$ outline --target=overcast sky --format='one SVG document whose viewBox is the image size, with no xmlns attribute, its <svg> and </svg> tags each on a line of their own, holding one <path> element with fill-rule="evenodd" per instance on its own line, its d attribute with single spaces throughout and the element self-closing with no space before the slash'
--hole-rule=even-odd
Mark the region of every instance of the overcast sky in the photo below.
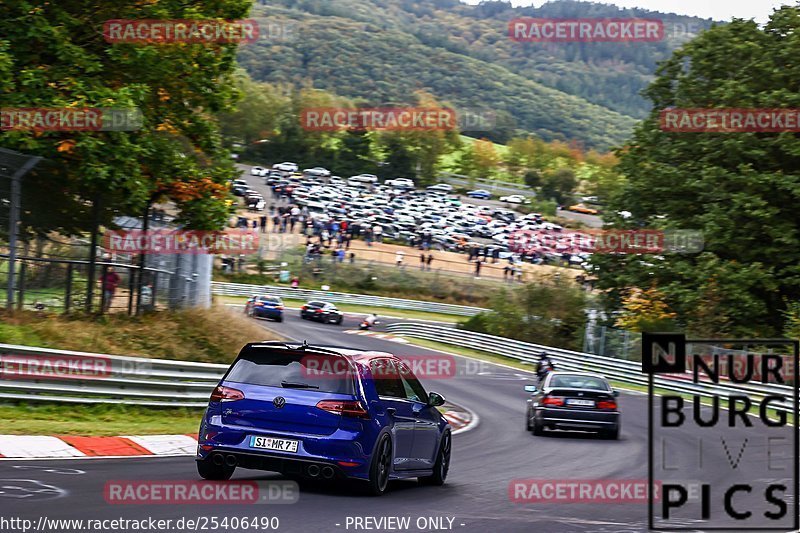
<svg viewBox="0 0 800 533">
<path fill-rule="evenodd" d="M 676 13 L 682 15 L 689 15 L 726 21 L 734 17 L 748 19 L 752 18 L 759 22 L 765 22 L 775 8 L 784 5 L 798 5 L 797 0 L 616 0 L 600 2 L 617 5 L 621 7 L 636 7 L 668 13 Z M 541 6 L 546 0 L 510 0 L 514 6 Z M 471 4 L 478 4 L 481 0 L 461 0 Z"/>
</svg>

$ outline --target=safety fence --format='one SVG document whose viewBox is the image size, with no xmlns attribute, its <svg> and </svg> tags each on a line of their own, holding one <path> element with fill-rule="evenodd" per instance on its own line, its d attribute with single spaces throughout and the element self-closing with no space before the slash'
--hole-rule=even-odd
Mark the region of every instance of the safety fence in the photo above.
<svg viewBox="0 0 800 533">
<path fill-rule="evenodd" d="M 43 401 L 86 404 L 107 403 L 165 407 L 205 407 L 211 392 L 227 369 L 226 365 L 78 352 L 1 344 L 0 349 L 0 400 L 31 401 Z"/>
<path fill-rule="evenodd" d="M 465 330 L 418 323 L 394 323 L 386 327 L 390 332 L 495 354 L 532 365 L 538 362 L 540 353 L 545 352 L 550 355 L 558 370 L 590 372 L 601 374 L 614 381 L 630 385 L 643 391 L 648 384 L 648 376 L 641 372 L 641 363 L 545 346 Z M 746 395 L 753 400 L 760 401 L 771 395 L 783 396 L 783 401 L 771 401 L 770 405 L 777 409 L 789 412 L 793 411 L 794 388 L 784 385 L 755 383 L 741 384 L 721 381 L 717 383 L 706 382 L 692 383 L 690 374 L 686 374 L 684 379 L 655 377 L 654 384 L 657 388 L 674 392 L 701 396 L 705 398 L 726 398 L 732 395 Z"/>
</svg>

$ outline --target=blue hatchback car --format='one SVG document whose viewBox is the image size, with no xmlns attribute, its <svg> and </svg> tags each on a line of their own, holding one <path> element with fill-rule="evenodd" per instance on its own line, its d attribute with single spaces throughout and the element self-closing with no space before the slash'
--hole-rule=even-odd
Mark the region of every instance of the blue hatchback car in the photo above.
<svg viewBox="0 0 800 533">
<path fill-rule="evenodd" d="M 257 318 L 267 318 L 272 319 L 278 322 L 282 322 L 283 318 L 283 314 L 285 307 L 281 298 L 274 296 L 263 295 L 250 297 L 245 305 L 245 313 L 249 316 Z"/>
<path fill-rule="evenodd" d="M 361 479 L 368 493 L 379 496 L 385 492 L 390 479 L 418 478 L 422 484 L 443 485 L 447 477 L 451 455 L 451 429 L 437 408 L 446 401 L 436 392 L 428 393 L 403 361 L 390 353 L 360 351 L 338 347 L 276 342 L 246 344 L 213 393 L 200 427 L 196 460 L 199 474 L 203 479 L 228 480 L 237 467 L 269 471 L 315 479 Z"/>
</svg>

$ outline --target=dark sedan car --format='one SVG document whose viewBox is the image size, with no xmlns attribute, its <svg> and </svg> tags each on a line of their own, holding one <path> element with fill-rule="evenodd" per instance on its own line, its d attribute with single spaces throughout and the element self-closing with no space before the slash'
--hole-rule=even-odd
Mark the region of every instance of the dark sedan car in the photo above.
<svg viewBox="0 0 800 533">
<path fill-rule="evenodd" d="M 540 388 L 530 385 L 524 388 L 533 395 L 527 400 L 526 421 L 526 428 L 538 437 L 543 434 L 545 428 L 565 430 L 594 431 L 609 439 L 618 439 L 621 425 L 617 401 L 618 392 L 613 390 L 604 377 L 595 374 L 576 372 L 551 372 L 545 379 Z"/>
<path fill-rule="evenodd" d="M 339 325 L 342 323 L 344 314 L 332 304 L 328 302 L 316 301 L 311 301 L 301 307 L 300 315 L 302 319 L 313 320 L 325 323 L 333 323 Z"/>
</svg>

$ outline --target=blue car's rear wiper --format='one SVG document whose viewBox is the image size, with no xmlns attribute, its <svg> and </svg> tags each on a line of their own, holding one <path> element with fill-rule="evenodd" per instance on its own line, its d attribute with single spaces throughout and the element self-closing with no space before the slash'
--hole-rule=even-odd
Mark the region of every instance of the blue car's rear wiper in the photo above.
<svg viewBox="0 0 800 533">
<path fill-rule="evenodd" d="M 319 387 L 314 385 L 303 383 L 298 383 L 285 381 L 281 381 L 281 386 L 285 388 L 302 388 L 315 389 L 319 389 Z"/>
</svg>

